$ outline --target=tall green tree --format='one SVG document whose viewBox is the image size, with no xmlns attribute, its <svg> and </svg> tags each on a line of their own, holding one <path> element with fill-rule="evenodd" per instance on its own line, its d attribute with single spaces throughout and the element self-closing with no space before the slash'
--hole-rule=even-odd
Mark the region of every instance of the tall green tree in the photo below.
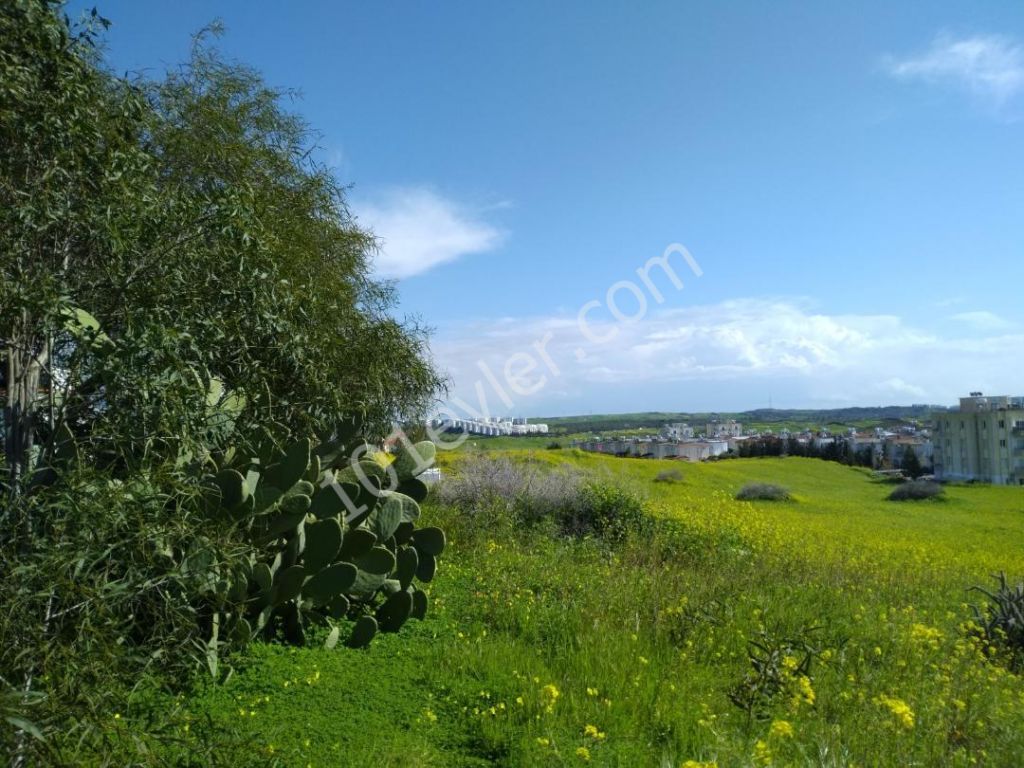
<svg viewBox="0 0 1024 768">
<path fill-rule="evenodd" d="M 418 416 L 444 384 L 428 359 L 425 328 L 397 315 L 395 286 L 373 279 L 374 238 L 351 217 L 341 183 L 315 160 L 315 134 L 285 106 L 287 94 L 268 87 L 253 69 L 221 59 L 207 34 L 197 39 L 190 60 L 160 80 L 116 77 L 105 69 L 94 42 L 105 23 L 97 15 L 78 28 L 50 0 L 7 0 L 0 4 L 0 385 L 4 399 L 0 472 L 0 562 L 11 565 L 0 584 L 0 723 L 22 717 L 38 686 L 47 689 L 43 730 L 53 736 L 74 720 L 86 740 L 83 712 L 107 713 L 114 691 L 132 686 L 150 664 L 185 664 L 196 637 L 195 593 L 209 580 L 204 564 L 242 561 L 250 553 L 232 530 L 203 515 L 196 480 L 205 455 L 271 424 L 278 438 L 329 432 L 343 414 L 361 413 L 370 437 L 383 436 L 393 422 Z M 41 748 L 20 728 L 16 736 L 0 729 L 0 745 L 14 753 L 14 764 L 40 764 Z M 104 749 L 101 727 L 92 734 Z"/>
<path fill-rule="evenodd" d="M 902 453 L 900 467 L 904 473 L 915 479 L 924 474 L 924 470 L 918 457 L 914 449 L 911 445 L 906 445 Z"/>
<path fill-rule="evenodd" d="M 0 10 L 0 242 L 0 342 L 6 395 L 4 443 L 9 495 L 25 485 L 35 465 L 56 449 L 58 433 L 66 426 L 94 458 L 127 467 L 201 449 L 209 437 L 204 406 L 214 381 L 245 397 L 237 429 L 272 420 L 294 432 L 327 431 L 342 412 L 360 411 L 373 433 L 384 434 L 394 420 L 418 416 L 444 384 L 428 358 L 425 330 L 417 321 L 395 317 L 395 287 L 372 278 L 373 235 L 359 228 L 346 205 L 345 189 L 329 170 L 315 162 L 315 136 L 302 119 L 283 107 L 286 93 L 268 87 L 252 68 L 224 61 L 201 34 L 189 61 L 160 81 L 116 78 L 102 68 L 93 47 L 94 30 L 75 33 L 54 4 L 40 0 L 13 0 Z"/>
</svg>

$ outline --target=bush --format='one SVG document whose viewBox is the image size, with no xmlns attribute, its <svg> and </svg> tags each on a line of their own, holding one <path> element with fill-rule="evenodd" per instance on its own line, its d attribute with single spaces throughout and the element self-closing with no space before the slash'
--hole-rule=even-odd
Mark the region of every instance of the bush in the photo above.
<svg viewBox="0 0 1024 768">
<path fill-rule="evenodd" d="M 612 484 L 600 482 L 590 482 L 585 485 L 575 503 L 562 513 L 559 522 L 561 530 L 568 535 L 578 537 L 593 535 L 608 541 L 620 542 L 631 534 L 642 531 L 649 518 L 640 499 L 629 491 Z"/>
<path fill-rule="evenodd" d="M 562 444 L 557 441 L 552 441 L 545 447 L 549 450 L 558 450 L 562 449 Z"/>
<path fill-rule="evenodd" d="M 742 487 L 735 497 L 737 500 L 748 501 L 758 500 L 771 501 L 789 501 L 792 497 L 787 489 L 777 485 L 765 483 L 748 483 Z"/>
<path fill-rule="evenodd" d="M 592 535 L 611 540 L 620 540 L 628 531 L 638 529 L 647 518 L 642 501 L 634 494 L 602 479 L 595 478 L 568 466 L 552 467 L 538 461 L 515 459 L 506 456 L 472 455 L 459 462 L 455 473 L 446 477 L 438 487 L 436 497 L 440 503 L 462 510 L 479 519 L 479 524 L 490 532 L 502 525 L 552 525 L 561 534 L 576 537 Z"/>
<path fill-rule="evenodd" d="M 913 480 L 902 484 L 894 489 L 887 498 L 892 501 L 923 500 L 941 498 L 945 492 L 942 486 L 937 483 L 929 481 Z"/>
<path fill-rule="evenodd" d="M 553 519 L 563 510 L 568 509 L 581 492 L 583 481 L 582 472 L 567 468 L 544 468 L 536 461 L 514 460 L 504 455 L 470 455 L 460 461 L 452 474 L 446 476 L 437 488 L 436 497 L 441 503 L 474 515 L 480 515 L 492 510 L 498 510 L 518 522 L 532 524 L 545 519 Z"/>
<path fill-rule="evenodd" d="M 680 470 L 676 469 L 672 469 L 670 470 L 664 470 L 658 473 L 654 479 L 654 482 L 663 483 L 678 483 L 683 481 L 683 476 Z"/>
</svg>

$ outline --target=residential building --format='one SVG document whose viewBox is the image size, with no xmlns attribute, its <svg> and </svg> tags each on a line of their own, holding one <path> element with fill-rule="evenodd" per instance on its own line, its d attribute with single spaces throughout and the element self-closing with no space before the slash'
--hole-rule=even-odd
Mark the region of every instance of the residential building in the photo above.
<svg viewBox="0 0 1024 768">
<path fill-rule="evenodd" d="M 936 416 L 935 422 L 934 459 L 936 478 L 946 480 L 975 480 L 996 484 L 1024 485 L 1024 397 L 987 397 L 978 391 L 961 399 L 959 411 L 949 411 Z"/>
<path fill-rule="evenodd" d="M 672 440 L 676 440 L 693 439 L 695 435 L 693 427 L 686 423 L 671 423 L 664 426 L 661 433 L 663 437 Z"/>
<path fill-rule="evenodd" d="M 543 435 L 548 433 L 548 424 L 530 424 L 524 417 L 515 419 L 492 417 L 488 418 L 464 419 L 443 418 L 431 420 L 431 426 L 445 431 L 487 436 L 506 436 Z"/>
<path fill-rule="evenodd" d="M 715 438 L 720 438 L 737 437 L 742 436 L 742 425 L 736 421 L 731 419 L 727 421 L 721 422 L 716 420 L 708 423 L 705 430 L 706 437 L 710 439 Z"/>
</svg>

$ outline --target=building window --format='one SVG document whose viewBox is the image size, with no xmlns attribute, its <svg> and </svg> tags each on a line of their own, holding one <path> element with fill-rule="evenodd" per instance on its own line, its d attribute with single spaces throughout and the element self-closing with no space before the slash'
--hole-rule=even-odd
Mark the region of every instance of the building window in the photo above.
<svg viewBox="0 0 1024 768">
<path fill-rule="evenodd" d="M 1007 447 L 1007 442 L 1005 439 L 1001 439 L 1000 442 L 1000 447 L 1004 448 Z"/>
</svg>

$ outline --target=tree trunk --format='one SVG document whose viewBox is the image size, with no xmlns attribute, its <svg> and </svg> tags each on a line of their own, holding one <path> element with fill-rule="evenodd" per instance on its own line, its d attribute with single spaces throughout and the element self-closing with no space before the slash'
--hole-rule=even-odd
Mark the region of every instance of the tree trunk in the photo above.
<svg viewBox="0 0 1024 768">
<path fill-rule="evenodd" d="M 37 345 L 28 332 L 30 325 L 27 315 L 22 318 L 21 328 L 8 342 L 6 352 L 6 370 L 7 396 L 4 416 L 5 426 L 5 453 L 8 472 L 10 498 L 12 502 L 19 496 L 31 470 L 32 451 L 35 444 L 35 417 L 42 371 L 46 364 L 48 351 L 45 347 L 36 352 Z"/>
</svg>

